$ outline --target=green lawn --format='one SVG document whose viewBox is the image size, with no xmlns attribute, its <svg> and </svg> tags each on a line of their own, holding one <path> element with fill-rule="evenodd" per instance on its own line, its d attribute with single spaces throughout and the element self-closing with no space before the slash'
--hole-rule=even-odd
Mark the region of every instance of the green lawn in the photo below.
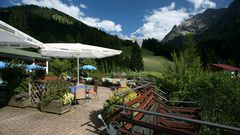
<svg viewBox="0 0 240 135">
<path fill-rule="evenodd" d="M 168 65 L 172 63 L 171 62 L 165 58 L 161 56 L 154 56 L 152 52 L 148 51 L 149 50 L 142 49 L 142 52 L 144 64 L 144 69 L 145 71 L 158 72 L 162 73 L 166 72 L 167 68 Z"/>
<path fill-rule="evenodd" d="M 165 58 L 161 56 L 154 56 L 154 54 L 152 52 L 145 49 L 142 49 L 142 53 L 144 64 L 144 71 L 151 72 L 156 72 L 165 73 L 167 69 L 167 65 L 170 64 L 171 64 L 171 62 Z M 129 47 L 124 47 L 122 48 L 124 55 L 130 56 L 131 54 L 131 47 L 127 46 Z"/>
</svg>

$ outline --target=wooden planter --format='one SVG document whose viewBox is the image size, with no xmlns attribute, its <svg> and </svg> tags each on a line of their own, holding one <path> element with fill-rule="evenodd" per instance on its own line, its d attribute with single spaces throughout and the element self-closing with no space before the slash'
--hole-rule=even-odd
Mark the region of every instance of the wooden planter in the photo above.
<svg viewBox="0 0 240 135">
<path fill-rule="evenodd" d="M 61 101 L 57 100 L 54 100 L 49 103 L 42 101 L 41 100 L 40 110 L 46 112 L 54 113 L 58 114 L 62 114 L 71 110 L 71 103 L 67 104 L 68 105 L 63 105 Z"/>
<path fill-rule="evenodd" d="M 11 106 L 23 108 L 28 107 L 30 103 L 29 102 L 29 98 L 28 97 L 18 98 L 17 99 L 16 95 L 12 96 L 12 97 L 9 101 L 8 105 Z"/>
</svg>

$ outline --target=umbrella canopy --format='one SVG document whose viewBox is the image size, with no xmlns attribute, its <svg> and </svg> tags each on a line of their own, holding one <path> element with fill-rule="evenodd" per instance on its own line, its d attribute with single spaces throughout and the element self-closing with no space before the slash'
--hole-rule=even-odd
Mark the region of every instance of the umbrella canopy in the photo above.
<svg viewBox="0 0 240 135">
<path fill-rule="evenodd" d="M 90 65 L 85 65 L 81 67 L 81 69 L 86 70 L 96 70 L 98 69 L 94 66 Z"/>
<path fill-rule="evenodd" d="M 2 61 L 0 61 L 0 69 L 5 68 L 7 65 L 7 63 Z"/>
<path fill-rule="evenodd" d="M 77 58 L 77 73 L 78 85 L 79 83 L 79 58 L 94 58 L 98 59 L 99 58 L 103 58 L 121 54 L 122 51 L 118 50 L 111 49 L 100 47 L 89 45 L 78 43 L 49 43 L 47 44 L 43 44 L 43 48 L 40 51 L 42 55 L 50 57 L 67 58 Z"/>
<path fill-rule="evenodd" d="M 27 65 L 26 68 L 28 70 L 33 70 L 40 69 L 44 69 L 45 67 L 34 64 L 30 64 L 32 65 Z"/>
<path fill-rule="evenodd" d="M 0 47 L 4 47 L 19 48 L 26 48 L 31 47 L 38 48 L 42 47 L 42 45 L 43 43 L 26 34 L 19 30 L 15 28 L 0 20 Z"/>
<path fill-rule="evenodd" d="M 122 51 L 111 49 L 100 47 L 85 44 L 77 43 L 51 43 L 45 44 L 44 42 L 43 47 L 40 52 L 41 52 L 41 54 L 46 56 L 53 57 L 72 58 L 94 58 L 98 59 L 99 58 L 103 58 L 107 57 L 121 54 Z"/>
</svg>

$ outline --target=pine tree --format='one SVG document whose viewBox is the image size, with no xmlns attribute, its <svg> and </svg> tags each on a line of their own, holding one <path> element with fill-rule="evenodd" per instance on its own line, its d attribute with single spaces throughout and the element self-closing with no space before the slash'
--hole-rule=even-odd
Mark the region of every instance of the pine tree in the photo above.
<svg viewBox="0 0 240 135">
<path fill-rule="evenodd" d="M 130 68 L 131 70 L 139 72 L 139 71 L 143 70 L 143 62 L 141 50 L 139 45 L 135 42 L 132 46 L 132 51 L 130 59 Z"/>
<path fill-rule="evenodd" d="M 186 38 L 184 43 L 185 49 L 178 54 L 176 52 L 172 53 L 173 65 L 170 65 L 168 69 L 169 71 L 167 77 L 171 85 L 169 86 L 174 86 L 167 92 L 172 93 L 172 92 L 175 94 L 171 94 L 178 98 L 178 100 L 184 100 L 186 97 L 190 92 L 190 85 L 196 78 L 202 74 L 202 66 L 199 54 L 198 53 L 195 43 L 191 35 L 188 35 Z"/>
</svg>

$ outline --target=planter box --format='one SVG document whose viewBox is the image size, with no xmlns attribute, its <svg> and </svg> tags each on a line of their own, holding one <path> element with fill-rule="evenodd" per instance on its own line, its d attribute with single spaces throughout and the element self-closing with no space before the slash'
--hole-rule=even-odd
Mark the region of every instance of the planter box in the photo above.
<svg viewBox="0 0 240 135">
<path fill-rule="evenodd" d="M 57 100 L 54 100 L 49 103 L 47 103 L 43 101 L 41 101 L 40 110 L 46 112 L 54 113 L 58 114 L 62 114 L 71 110 L 71 103 L 67 104 L 68 105 L 63 105 L 61 101 Z"/>
<path fill-rule="evenodd" d="M 28 97 L 18 98 L 17 97 L 15 94 L 14 97 L 13 95 L 8 104 L 10 106 L 11 106 L 23 108 L 28 107 L 30 103 L 29 102 L 29 98 Z"/>
</svg>

